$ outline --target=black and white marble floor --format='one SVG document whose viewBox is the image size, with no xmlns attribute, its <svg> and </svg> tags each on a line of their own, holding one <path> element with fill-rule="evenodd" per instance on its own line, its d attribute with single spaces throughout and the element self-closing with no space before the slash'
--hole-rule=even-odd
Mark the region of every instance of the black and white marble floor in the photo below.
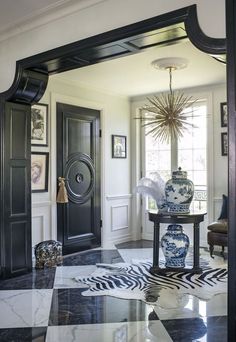
<svg viewBox="0 0 236 342">
<path fill-rule="evenodd" d="M 96 269 L 95 263 L 108 263 L 129 262 L 133 259 L 152 259 L 152 244 L 148 240 L 119 244 L 116 249 L 106 250 L 99 249 L 83 252 L 65 257 L 62 266 L 56 268 L 41 270 L 35 270 L 30 274 L 9 280 L 0 280 L 0 341 L 70 342 L 75 341 L 98 342 L 149 342 L 154 341 L 165 342 L 169 341 L 188 342 L 193 341 L 222 342 L 227 341 L 227 300 L 225 294 L 214 296 L 210 301 L 206 302 L 189 295 L 186 306 L 178 309 L 163 309 L 149 305 L 137 300 L 126 300 L 107 296 L 87 297 L 81 296 L 84 288 L 73 280 L 73 276 L 88 275 Z M 216 256 L 213 262 L 226 263 L 221 257 Z M 203 249 L 201 253 L 206 253 Z"/>
</svg>

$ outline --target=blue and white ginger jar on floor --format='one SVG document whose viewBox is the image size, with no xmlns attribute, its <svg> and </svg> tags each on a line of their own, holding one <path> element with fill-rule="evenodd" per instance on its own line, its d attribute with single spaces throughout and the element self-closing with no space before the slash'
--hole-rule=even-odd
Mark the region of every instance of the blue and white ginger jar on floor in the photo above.
<svg viewBox="0 0 236 342">
<path fill-rule="evenodd" d="M 165 186 L 165 192 L 166 200 L 169 212 L 176 213 L 189 213 L 189 209 L 194 193 L 194 185 L 192 181 L 187 178 L 187 171 L 182 171 L 180 167 L 177 171 L 172 171 L 172 179 L 168 180 Z"/>
<path fill-rule="evenodd" d="M 161 246 L 166 262 L 165 266 L 167 267 L 174 268 L 181 268 L 185 267 L 185 259 L 188 251 L 189 245 L 189 240 L 188 236 L 184 233 L 183 232 L 183 227 L 177 224 L 173 224 L 168 226 L 167 231 L 163 236 L 161 239 Z"/>
</svg>

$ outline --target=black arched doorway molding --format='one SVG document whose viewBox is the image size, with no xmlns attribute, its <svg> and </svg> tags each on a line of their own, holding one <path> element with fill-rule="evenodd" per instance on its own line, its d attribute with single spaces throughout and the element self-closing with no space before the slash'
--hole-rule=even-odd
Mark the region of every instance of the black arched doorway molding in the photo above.
<svg viewBox="0 0 236 342">
<path fill-rule="evenodd" d="M 0 229 L 1 247 L 0 251 L 1 269 L 1 278 L 8 278 L 31 271 L 32 266 L 31 247 L 31 193 L 30 170 L 30 106 L 38 102 L 45 92 L 49 76 L 55 74 L 138 52 L 151 46 L 168 44 L 174 41 L 188 38 L 198 49 L 220 60 L 224 60 L 226 53 L 226 40 L 207 37 L 202 31 L 198 23 L 196 5 L 187 7 L 107 32 L 17 61 L 15 78 L 11 87 L 6 91 L 0 94 L 0 136 L 1 142 L 0 155 L 1 159 L 0 176 L 1 209 L 0 214 Z M 235 288 L 236 278 L 236 200 L 236 184 L 235 180 L 236 168 L 235 142 L 236 138 L 236 74 L 235 70 L 236 50 L 236 37 L 235 22 L 236 11 L 233 0 L 226 0 L 227 34 L 227 98 L 229 113 L 229 212 L 229 257 L 228 318 L 228 334 L 230 342 L 236 340 L 235 322 L 236 312 Z M 167 26 L 169 31 L 167 36 L 162 32 Z"/>
</svg>

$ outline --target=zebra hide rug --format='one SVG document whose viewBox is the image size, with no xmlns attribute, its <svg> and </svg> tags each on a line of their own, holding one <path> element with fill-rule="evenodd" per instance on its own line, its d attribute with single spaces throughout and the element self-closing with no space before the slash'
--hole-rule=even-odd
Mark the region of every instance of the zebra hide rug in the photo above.
<svg viewBox="0 0 236 342">
<path fill-rule="evenodd" d="M 106 295 L 126 299 L 132 299 L 141 300 L 148 304 L 158 305 L 164 308 L 177 308 L 186 304 L 187 294 L 195 296 L 206 301 L 213 297 L 214 295 L 227 292 L 227 269 L 223 268 L 213 268 L 209 266 L 205 266 L 202 274 L 194 274 L 187 272 L 169 272 L 164 275 L 154 275 L 149 272 L 151 261 L 147 261 L 134 264 L 121 263 L 113 264 L 97 264 L 97 269 L 89 276 L 79 276 L 73 279 L 82 284 L 90 287 L 82 293 L 85 296 L 97 296 Z"/>
</svg>

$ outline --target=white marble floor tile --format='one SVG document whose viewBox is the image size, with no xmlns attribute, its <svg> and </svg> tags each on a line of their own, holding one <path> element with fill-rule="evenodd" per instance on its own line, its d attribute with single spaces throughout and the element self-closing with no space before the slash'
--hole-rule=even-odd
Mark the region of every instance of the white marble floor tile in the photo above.
<svg viewBox="0 0 236 342">
<path fill-rule="evenodd" d="M 84 341 L 95 342 L 99 341 L 106 342 L 135 342 L 139 341 L 146 342 L 151 342 L 155 341 L 162 342 L 171 342 L 172 340 L 166 331 L 164 327 L 160 321 L 150 321 L 148 322 L 129 322 L 115 323 L 79 325 L 61 326 L 52 326 L 48 327 L 47 333 L 46 342 L 65 342 Z"/>
<path fill-rule="evenodd" d="M 207 261 L 208 261 L 210 266 L 212 267 L 216 267 L 227 268 L 227 264 L 228 264 L 227 260 L 225 260 L 222 256 L 214 255 L 214 258 L 211 257 L 209 252 L 205 250 L 202 248 L 200 248 L 200 258 L 202 258 Z"/>
<path fill-rule="evenodd" d="M 49 289 L 39 290 L 34 289 L 32 290 L 18 290 L 0 291 L 0 328 L 34 327 L 47 326 L 48 322 L 51 304 L 52 294 L 53 290 Z"/>
<path fill-rule="evenodd" d="M 125 262 L 130 263 L 134 262 L 138 260 L 139 261 L 143 259 L 152 261 L 153 259 L 153 249 L 151 248 L 138 248 L 136 249 L 120 249 L 118 250 L 121 256 L 124 260 Z M 203 248 L 200 248 L 200 258 L 201 258 L 207 261 L 211 267 L 218 267 L 227 268 L 227 260 L 224 260 L 223 257 L 219 256 L 214 256 L 214 258 L 211 258 L 209 252 L 204 250 Z M 163 261 L 164 263 L 165 258 L 163 254 L 161 247 L 159 250 L 159 261 Z M 193 251 L 189 252 L 186 259 L 187 263 L 193 259 L 192 252 Z"/>
<path fill-rule="evenodd" d="M 54 288 L 86 288 L 89 286 L 81 284 L 74 280 L 75 277 L 82 276 L 87 276 L 94 272 L 97 268 L 96 265 L 87 265 L 85 266 L 65 266 L 57 267 L 55 277 L 54 284 Z"/>
<path fill-rule="evenodd" d="M 227 294 L 219 294 L 212 297 L 209 301 L 205 301 L 201 300 L 194 296 L 190 295 L 185 295 L 185 304 L 174 309 L 165 309 L 158 306 L 154 306 L 153 308 L 156 313 L 161 320 L 170 319 L 193 318 L 198 317 L 221 316 L 227 315 Z"/>
<path fill-rule="evenodd" d="M 204 315 L 208 317 L 211 316 L 226 316 L 227 314 L 227 294 L 225 293 L 222 294 L 214 295 L 212 299 L 205 303 L 206 308 L 206 310 L 202 304 L 202 311 L 205 310 L 206 314 Z"/>
<path fill-rule="evenodd" d="M 144 259 L 145 260 L 152 260 L 153 256 L 153 249 L 151 248 L 144 248 L 140 249 L 139 248 L 135 249 L 120 249 L 118 250 L 121 256 L 126 263 L 131 263 L 136 260 L 140 260 Z"/>
</svg>

